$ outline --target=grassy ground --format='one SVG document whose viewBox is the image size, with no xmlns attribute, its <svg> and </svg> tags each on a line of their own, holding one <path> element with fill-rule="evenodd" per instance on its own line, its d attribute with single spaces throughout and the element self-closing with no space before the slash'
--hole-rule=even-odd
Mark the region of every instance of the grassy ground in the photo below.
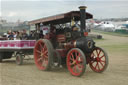
<svg viewBox="0 0 128 85">
<path fill-rule="evenodd" d="M 94 39 L 94 41 L 98 43 L 95 43 L 102 47 L 111 51 L 116 52 L 124 53 L 125 51 L 127 54 L 128 50 L 128 35 L 124 34 L 120 34 L 109 32 L 111 33 L 107 32 L 97 31 L 98 32 L 94 31 L 97 33 L 102 35 L 103 37 L 103 39 Z M 110 36 L 113 35 L 115 36 Z"/>
<path fill-rule="evenodd" d="M 111 35 L 124 37 L 128 37 L 128 34 L 125 34 L 113 32 L 106 32 L 98 30 L 91 30 L 94 32 L 106 34 Z"/>
</svg>

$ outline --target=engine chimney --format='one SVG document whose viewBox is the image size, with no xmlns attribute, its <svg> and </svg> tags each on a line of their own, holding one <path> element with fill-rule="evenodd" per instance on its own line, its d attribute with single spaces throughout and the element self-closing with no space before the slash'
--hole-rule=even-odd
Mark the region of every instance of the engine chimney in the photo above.
<svg viewBox="0 0 128 85">
<path fill-rule="evenodd" d="M 79 7 L 80 11 L 80 21 L 81 27 L 82 37 L 84 34 L 84 32 L 87 32 L 86 25 L 86 8 L 88 7 L 84 6 L 81 6 Z"/>
</svg>

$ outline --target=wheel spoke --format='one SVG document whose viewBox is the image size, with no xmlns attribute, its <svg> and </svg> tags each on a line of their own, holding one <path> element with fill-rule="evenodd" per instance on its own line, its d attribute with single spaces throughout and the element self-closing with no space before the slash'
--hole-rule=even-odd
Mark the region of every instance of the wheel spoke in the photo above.
<svg viewBox="0 0 128 85">
<path fill-rule="evenodd" d="M 80 60 L 77 60 L 77 63 L 82 63 L 83 59 L 80 57 L 79 56 Z"/>
<path fill-rule="evenodd" d="M 44 43 L 44 48 L 43 46 L 44 50 L 47 50 L 47 48 L 45 44 Z"/>
<path fill-rule="evenodd" d="M 76 60 L 77 62 L 79 57 L 80 59 L 80 52 L 76 57 Z"/>
<path fill-rule="evenodd" d="M 72 59 L 70 55 L 70 58 L 73 62 L 73 57 Z"/>
<path fill-rule="evenodd" d="M 94 57 L 94 53 L 93 54 L 92 52 L 91 57 Z"/>
<path fill-rule="evenodd" d="M 39 45 L 41 48 L 42 49 L 43 48 L 41 43 L 40 41 Z"/>
<path fill-rule="evenodd" d="M 70 66 L 74 65 L 74 64 L 70 62 L 69 64 Z"/>
<path fill-rule="evenodd" d="M 72 68 L 74 72 L 77 72 L 76 67 L 76 65 L 74 65 L 73 68 Z"/>
<path fill-rule="evenodd" d="M 100 70 L 99 63 L 97 61 L 98 65 L 96 66 L 98 66 L 98 70 Z"/>
<path fill-rule="evenodd" d="M 72 53 L 71 56 L 73 61 L 74 61 L 74 57 Z"/>
<path fill-rule="evenodd" d="M 101 49 L 98 54 L 98 58 L 101 52 Z"/>
<path fill-rule="evenodd" d="M 37 61 L 38 61 L 38 62 L 42 60 L 41 56 Z"/>
<path fill-rule="evenodd" d="M 96 50 L 97 56 L 98 58 L 98 50 Z"/>
<path fill-rule="evenodd" d="M 76 65 L 80 68 L 83 68 L 83 65 L 79 64 Z"/>
<path fill-rule="evenodd" d="M 91 65 L 92 64 L 96 61 L 91 61 Z"/>
<path fill-rule="evenodd" d="M 80 74 L 82 72 L 83 66 L 84 65 L 77 64 L 79 72 Z"/>
<path fill-rule="evenodd" d="M 100 62 L 104 62 L 105 64 L 105 61 L 101 60 L 100 61 Z"/>
<path fill-rule="evenodd" d="M 104 57 L 104 55 L 100 57 L 100 59 Z"/>
<path fill-rule="evenodd" d="M 42 52 L 46 51 L 44 50 L 46 49 L 42 48 Z"/>
<path fill-rule="evenodd" d="M 41 54 L 41 52 L 40 51 L 36 49 L 36 52 Z"/>
<path fill-rule="evenodd" d="M 93 53 L 92 52 L 93 56 L 91 57 L 95 58 L 97 56 Z"/>
<path fill-rule="evenodd" d="M 47 65 L 48 64 L 48 60 L 46 60 L 43 62 Z"/>
<path fill-rule="evenodd" d="M 43 55 L 44 58 L 48 59 L 48 56 L 47 55 Z"/>
<path fill-rule="evenodd" d="M 42 53 L 45 55 L 47 55 L 48 51 L 46 50 Z"/>
<path fill-rule="evenodd" d="M 76 61 L 78 59 L 78 55 L 76 51 L 75 53 Z"/>
<path fill-rule="evenodd" d="M 104 67 L 103 63 L 100 62 L 100 63 L 102 66 L 103 67 Z"/>
<path fill-rule="evenodd" d="M 98 61 L 96 65 L 94 68 L 96 69 L 96 68 L 98 64 Z"/>
</svg>

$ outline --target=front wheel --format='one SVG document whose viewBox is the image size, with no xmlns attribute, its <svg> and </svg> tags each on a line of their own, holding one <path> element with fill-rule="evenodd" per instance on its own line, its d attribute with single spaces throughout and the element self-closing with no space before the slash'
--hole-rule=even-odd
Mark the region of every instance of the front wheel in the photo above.
<svg viewBox="0 0 128 85">
<path fill-rule="evenodd" d="M 78 77 L 83 75 L 84 71 L 85 73 L 86 65 L 86 59 L 84 53 L 82 52 L 83 51 L 77 48 L 74 48 L 70 50 L 67 55 L 67 59 L 66 63 L 67 61 L 67 66 L 70 73 L 74 76 L 78 76 Z"/>
<path fill-rule="evenodd" d="M 99 47 L 95 47 L 92 53 L 91 52 L 90 60 L 89 64 L 91 69 L 96 72 L 101 73 L 106 70 L 106 69 L 108 65 L 108 56 L 106 52 L 101 48 Z"/>
</svg>

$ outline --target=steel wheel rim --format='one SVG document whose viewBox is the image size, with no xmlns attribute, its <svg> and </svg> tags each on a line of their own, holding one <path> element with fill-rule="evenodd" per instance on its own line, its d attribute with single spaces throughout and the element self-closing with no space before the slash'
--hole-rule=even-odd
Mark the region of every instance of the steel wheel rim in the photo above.
<svg viewBox="0 0 128 85">
<path fill-rule="evenodd" d="M 67 61 L 67 66 L 72 75 L 79 76 L 82 72 L 84 68 L 84 67 L 83 63 L 84 65 L 83 60 L 81 56 L 80 52 L 78 52 L 78 51 L 74 49 L 75 50 L 73 50 L 68 54 Z"/>
<path fill-rule="evenodd" d="M 106 56 L 103 50 L 99 48 L 96 48 L 91 55 L 90 68 L 91 66 L 92 70 L 94 70 L 96 72 L 101 72 L 105 69 L 106 65 Z"/>
<path fill-rule="evenodd" d="M 48 50 L 45 43 L 41 40 L 38 42 L 37 43 L 34 50 L 34 57 L 35 55 L 34 59 L 35 57 L 35 62 L 37 66 L 40 70 L 45 70 L 48 64 Z"/>
</svg>

